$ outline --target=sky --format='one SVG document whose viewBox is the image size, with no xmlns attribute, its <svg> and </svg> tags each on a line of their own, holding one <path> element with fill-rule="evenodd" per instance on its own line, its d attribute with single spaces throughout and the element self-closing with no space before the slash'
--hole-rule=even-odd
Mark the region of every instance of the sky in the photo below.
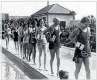
<svg viewBox="0 0 97 80">
<path fill-rule="evenodd" d="M 39 1 L 41 2 L 37 1 L 38 2 L 32 1 L 27 1 L 29 2 L 25 1 L 27 2 L 19 1 L 15 2 L 17 1 L 14 2 L 10 1 L 11 2 L 6 1 L 8 2 L 4 1 L 6 2 L 2 2 L 2 6 L 1 10 L 2 8 L 2 13 L 9 13 L 10 16 L 29 16 L 41 9 L 47 5 L 47 2 L 45 1 Z M 94 15 L 96 18 L 96 2 L 86 2 L 88 1 L 80 2 L 72 2 L 68 1 L 70 2 L 60 1 L 49 1 L 49 5 L 54 4 L 58 4 L 72 11 L 75 11 L 76 13 L 76 17 L 75 15 L 76 20 L 79 20 L 83 17 L 89 15 Z"/>
</svg>

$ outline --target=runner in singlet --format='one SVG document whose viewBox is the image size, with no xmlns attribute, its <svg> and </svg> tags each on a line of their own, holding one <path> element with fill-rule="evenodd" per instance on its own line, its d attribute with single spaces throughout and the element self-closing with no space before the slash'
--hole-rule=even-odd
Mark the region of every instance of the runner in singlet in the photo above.
<svg viewBox="0 0 97 80">
<path fill-rule="evenodd" d="M 6 42 L 6 49 L 8 49 L 9 40 L 8 29 L 8 25 L 6 23 L 5 25 L 4 28 L 5 26 L 4 34 Z"/>
<path fill-rule="evenodd" d="M 18 29 L 16 27 L 13 33 L 13 37 L 15 46 L 16 54 L 18 52 L 19 55 L 19 51 L 18 40 Z"/>
<path fill-rule="evenodd" d="M 9 24 L 8 26 L 8 30 L 7 28 L 8 34 L 8 39 L 9 37 L 8 41 L 11 37 L 11 30 Z"/>
<path fill-rule="evenodd" d="M 22 58 L 23 54 L 23 26 L 21 25 L 20 24 L 18 32 L 19 36 L 18 39 L 19 37 L 19 50 Z"/>
<path fill-rule="evenodd" d="M 23 32 L 23 37 L 24 35 L 23 40 L 23 60 L 24 58 L 28 59 L 27 56 L 27 49 L 29 41 L 28 30 L 28 28 L 26 27 L 24 27 Z"/>
<path fill-rule="evenodd" d="M 41 67 L 41 60 L 42 52 L 44 52 L 44 68 L 46 71 L 46 49 L 47 41 L 45 35 L 43 34 L 46 29 L 44 22 L 44 20 L 42 18 L 39 23 L 40 25 L 39 26 L 38 33 L 38 37 L 37 35 L 38 39 L 38 43 L 39 55 L 39 70 Z"/>
<path fill-rule="evenodd" d="M 37 38 L 36 40 L 37 30 L 36 31 L 37 24 L 35 20 L 34 23 L 34 24 L 29 27 L 29 33 L 30 37 L 29 42 L 30 50 L 29 57 L 31 57 L 31 52 L 32 54 L 33 52 L 32 57 L 34 64 L 37 64 L 35 63 L 36 53 L 36 46 Z"/>
<path fill-rule="evenodd" d="M 45 34 L 48 32 L 50 32 L 51 36 L 49 42 L 49 48 L 51 57 L 50 61 L 51 73 L 52 74 L 54 74 L 53 69 L 53 63 L 55 55 L 56 52 L 57 66 L 57 75 L 58 75 L 60 64 L 60 56 L 59 58 L 60 52 L 59 54 L 60 48 L 60 31 L 59 20 L 56 18 L 54 18 L 53 21 L 54 24 L 45 30 L 44 33 Z"/>
<path fill-rule="evenodd" d="M 31 59 L 31 55 L 33 51 L 33 38 L 32 31 L 33 33 L 32 24 L 30 24 L 28 29 L 29 33 L 29 41 L 27 47 L 28 45 L 27 50 L 27 57 L 30 62 Z"/>
</svg>

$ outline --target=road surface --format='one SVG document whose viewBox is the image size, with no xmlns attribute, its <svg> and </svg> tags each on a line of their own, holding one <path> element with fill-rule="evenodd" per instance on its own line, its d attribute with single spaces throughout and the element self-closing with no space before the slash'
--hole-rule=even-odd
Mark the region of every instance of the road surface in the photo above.
<svg viewBox="0 0 97 80">
<path fill-rule="evenodd" d="M 59 77 L 56 76 L 57 67 L 55 66 L 57 65 L 56 61 L 56 57 L 55 56 L 53 67 L 54 71 L 54 75 L 49 74 L 51 73 L 50 70 L 50 54 L 48 49 L 47 52 L 47 58 L 46 62 L 47 62 L 46 66 L 48 71 L 44 71 L 43 68 L 43 64 L 42 66 L 42 70 L 39 70 L 38 67 L 39 66 L 38 63 L 39 65 L 38 59 L 39 53 L 37 48 L 36 59 L 36 64 L 38 65 L 33 65 L 33 61 L 31 60 L 30 62 L 26 60 L 23 60 L 20 55 L 16 55 L 16 53 L 13 40 L 10 40 L 8 50 L 9 51 L 19 58 L 24 61 L 32 67 L 44 75 L 49 79 L 52 80 L 50 79 L 54 79 L 59 80 Z M 70 72 L 69 73 L 69 79 L 74 80 L 75 78 L 74 79 L 75 64 L 72 60 L 74 52 L 74 49 L 62 46 L 60 49 L 60 71 L 62 68 L 62 70 Z M 96 53 L 92 53 L 92 57 L 90 59 L 90 63 L 91 75 L 91 79 L 97 80 L 96 79 Z M 85 72 L 85 69 L 83 65 L 82 66 L 79 76 L 79 79 L 86 79 L 85 74 L 86 76 Z M 1 40 L 2 44 L 2 47 L 6 48 L 5 47 L 5 40 Z M 42 58 L 42 64 L 43 62 L 43 54 L 42 56 L 41 60 Z"/>
</svg>

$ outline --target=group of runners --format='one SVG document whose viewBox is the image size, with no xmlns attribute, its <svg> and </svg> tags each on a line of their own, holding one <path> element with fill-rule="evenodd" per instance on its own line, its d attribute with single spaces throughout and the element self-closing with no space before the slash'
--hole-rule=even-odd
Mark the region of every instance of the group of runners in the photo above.
<svg viewBox="0 0 97 80">
<path fill-rule="evenodd" d="M 55 55 L 56 53 L 57 65 L 57 76 L 59 71 L 60 65 L 60 47 L 61 47 L 60 42 L 60 33 L 61 35 L 60 26 L 60 21 L 56 18 L 53 19 L 53 24 L 51 26 L 47 27 L 46 26 L 44 19 L 40 19 L 37 23 L 37 20 L 31 20 L 31 24 L 30 22 L 29 25 L 24 22 L 24 24 L 21 23 L 16 25 L 14 29 L 12 31 L 8 25 L 5 30 L 6 47 L 7 49 L 8 47 L 8 45 L 10 36 L 12 36 L 12 38 L 14 41 L 15 45 L 15 49 L 18 55 L 19 53 L 23 59 L 27 59 L 29 61 L 31 60 L 31 56 L 32 54 L 33 63 L 36 64 L 36 61 L 35 61 L 37 53 L 36 48 L 37 47 L 38 47 L 39 55 L 39 59 L 38 57 L 39 63 L 39 69 L 41 69 L 41 65 L 43 65 L 45 70 L 47 70 L 46 67 L 46 55 L 48 46 L 49 46 L 50 56 L 50 62 L 51 74 L 54 74 L 53 69 L 53 63 Z M 70 40 L 71 41 L 65 44 L 68 45 L 72 42 L 75 44 L 75 51 L 73 61 L 75 62 L 76 66 L 75 74 L 75 78 L 78 79 L 78 75 L 80 71 L 82 63 L 83 62 L 85 66 L 86 74 L 87 79 L 90 79 L 90 73 L 89 62 L 89 58 L 91 55 L 89 40 L 90 29 L 89 27 L 90 21 L 88 17 L 85 17 L 81 19 L 79 26 L 75 28 L 72 32 L 69 37 Z M 41 64 L 41 59 L 43 53 L 44 55 L 44 64 Z M 79 45 L 81 46 L 78 46 Z"/>
<path fill-rule="evenodd" d="M 5 33 L 6 47 L 8 50 L 9 39 L 12 38 L 14 42 L 15 46 L 16 54 L 20 54 L 22 58 L 28 60 L 29 62 L 32 58 L 33 59 L 33 63 L 36 64 L 35 60 L 36 58 L 36 46 L 38 47 L 39 55 L 39 69 L 41 69 L 41 57 L 43 53 L 44 55 L 44 69 L 47 70 L 46 67 L 46 58 L 47 48 L 48 48 L 47 46 L 49 45 L 49 48 L 51 57 L 50 62 L 51 70 L 51 74 L 54 74 L 52 65 L 54 60 L 55 54 L 56 52 L 57 62 L 57 72 L 58 74 L 60 63 L 59 53 L 60 43 L 60 35 L 59 37 L 60 32 L 59 21 L 57 18 L 54 18 L 53 21 L 53 25 L 50 27 L 49 28 L 47 27 L 46 26 L 44 19 L 40 19 L 38 22 L 35 20 L 28 25 L 29 24 L 17 24 L 17 26 L 15 26 L 15 28 L 11 30 L 11 29 L 7 24 L 6 26 Z"/>
</svg>

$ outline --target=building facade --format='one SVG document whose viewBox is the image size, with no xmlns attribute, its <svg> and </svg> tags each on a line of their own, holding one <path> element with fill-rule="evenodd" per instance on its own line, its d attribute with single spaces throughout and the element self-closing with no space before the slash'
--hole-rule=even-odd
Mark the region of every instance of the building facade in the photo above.
<svg viewBox="0 0 97 80">
<path fill-rule="evenodd" d="M 56 18 L 58 18 L 60 21 L 60 25 L 65 28 L 72 19 L 73 21 L 75 17 L 75 13 L 73 13 L 74 11 L 73 12 L 67 9 L 62 6 L 61 6 L 58 4 L 52 4 L 54 5 L 50 5 L 43 8 L 32 15 L 31 16 L 38 19 L 38 20 L 43 18 L 50 27 L 53 23 L 53 19 Z"/>
</svg>

